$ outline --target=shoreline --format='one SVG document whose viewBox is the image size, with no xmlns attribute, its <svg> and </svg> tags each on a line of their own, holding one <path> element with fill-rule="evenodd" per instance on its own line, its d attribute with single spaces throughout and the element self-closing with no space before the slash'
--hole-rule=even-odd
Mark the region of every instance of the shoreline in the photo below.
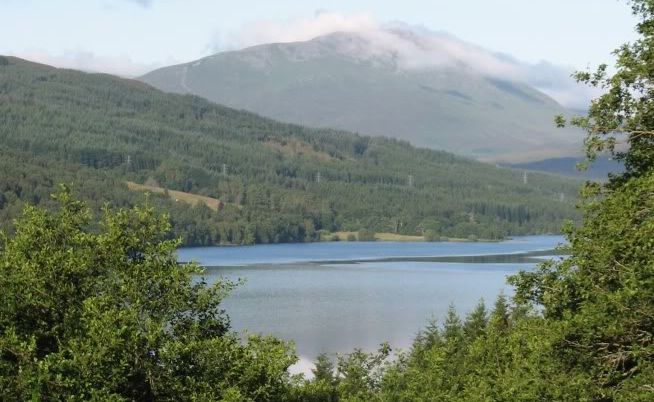
<svg viewBox="0 0 654 402">
<path fill-rule="evenodd" d="M 479 242 L 490 243 L 506 241 L 511 239 L 511 236 L 501 239 L 495 239 L 477 238 L 473 239 L 467 238 L 462 238 L 439 236 L 437 240 L 427 240 L 424 235 L 405 235 L 388 232 L 380 232 L 378 233 L 374 233 L 374 240 L 368 240 L 372 242 L 425 242 L 429 243 L 450 242 Z M 357 236 L 358 232 L 346 231 L 338 231 L 336 232 L 327 232 L 320 235 L 320 239 L 316 242 L 329 242 L 333 241 L 350 242 L 356 242 L 360 240 L 348 240 L 348 236 Z M 338 236 L 337 240 L 332 239 L 332 236 Z"/>
<path fill-rule="evenodd" d="M 191 249 L 196 248 L 219 247 L 231 248 L 234 247 L 246 247 L 268 245 L 294 244 L 299 245 L 305 244 L 338 242 L 349 243 L 413 243 L 499 243 L 511 240 L 517 237 L 544 236 L 563 236 L 559 233 L 529 234 L 508 236 L 502 239 L 488 239 L 484 238 L 472 239 L 449 237 L 440 237 L 439 240 L 425 240 L 424 236 L 412 235 L 404 235 L 385 232 L 379 233 L 375 233 L 375 240 L 347 240 L 347 234 L 355 234 L 358 232 L 349 232 L 343 231 L 341 232 L 331 232 L 321 234 L 319 239 L 314 241 L 296 242 L 263 243 L 247 244 L 232 244 L 192 245 L 184 245 L 179 248 Z M 339 235 L 339 240 L 329 238 L 333 235 Z M 345 237 L 340 237 L 340 234 L 345 234 Z"/>
<path fill-rule="evenodd" d="M 352 265 L 370 263 L 418 262 L 447 263 L 455 263 L 468 264 L 472 263 L 483 264 L 500 264 L 504 263 L 521 264 L 541 263 L 549 257 L 553 259 L 558 257 L 561 258 L 567 255 L 566 251 L 554 249 L 546 249 L 542 250 L 538 250 L 514 253 L 491 254 L 438 256 L 393 257 L 389 257 L 365 259 L 321 260 L 303 261 L 283 263 L 259 263 L 240 265 L 199 265 L 206 270 L 217 270 L 227 268 L 262 267 L 273 267 L 277 265 L 291 266 L 302 265 Z M 180 264 L 186 264 L 189 262 L 183 262 Z"/>
</svg>

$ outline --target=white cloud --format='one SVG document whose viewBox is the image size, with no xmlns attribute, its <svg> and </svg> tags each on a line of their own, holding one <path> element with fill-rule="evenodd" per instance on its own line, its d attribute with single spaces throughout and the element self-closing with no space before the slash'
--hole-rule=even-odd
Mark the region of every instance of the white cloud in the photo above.
<svg viewBox="0 0 654 402">
<path fill-rule="evenodd" d="M 522 62 L 510 56 L 493 52 L 461 40 L 447 33 L 431 31 L 427 29 L 398 22 L 392 23 L 381 23 L 370 13 L 347 14 L 323 11 L 318 11 L 313 16 L 282 21 L 276 20 L 265 20 L 247 23 L 234 31 L 216 34 L 207 50 L 213 53 L 220 51 L 237 49 L 267 43 L 304 41 L 335 32 L 346 32 L 357 33 L 364 42 L 344 45 L 346 50 L 358 57 L 376 57 L 391 60 L 400 68 L 407 69 L 435 68 L 454 65 L 461 68 L 469 68 L 495 78 L 524 82 L 544 92 L 565 106 L 583 110 L 599 92 L 575 83 L 570 76 L 575 68 L 567 66 L 559 66 L 544 62 L 533 64 Z M 163 60 L 156 62 L 139 62 L 126 55 L 101 55 L 89 51 L 77 49 L 57 54 L 37 49 L 18 52 L 15 56 L 55 66 L 95 72 L 104 72 L 127 77 L 135 77 L 165 65 L 178 64 L 180 60 Z M 123 0 L 149 7 L 153 0 Z"/>
<path fill-rule="evenodd" d="M 346 32 L 368 30 L 374 30 L 380 25 L 370 13 L 364 13 L 346 14 L 322 11 L 317 11 L 312 17 L 298 18 L 285 21 L 273 20 L 260 20 L 242 25 L 238 30 L 220 34 L 216 34 L 212 46 L 214 51 L 237 49 L 267 43 L 305 41 L 326 34 L 342 31 Z"/>
<path fill-rule="evenodd" d="M 304 41 L 335 32 L 347 32 L 356 33 L 366 41 L 365 47 L 349 44 L 351 53 L 363 58 L 372 56 L 392 59 L 402 69 L 420 69 L 453 66 L 472 69 L 490 77 L 523 82 L 533 86 L 549 95 L 567 107 L 583 109 L 597 93 L 575 82 L 571 77 L 574 67 L 558 66 L 543 62 L 535 64 L 524 63 L 509 56 L 496 53 L 461 40 L 451 35 L 397 22 L 383 24 L 376 20 L 372 14 L 364 13 L 346 14 L 321 11 L 311 17 L 290 19 L 285 21 L 273 20 L 263 20 L 246 24 L 234 31 L 216 35 L 211 48 L 214 52 L 242 48 L 267 43 Z"/>
<path fill-rule="evenodd" d="M 542 62 L 535 64 L 531 64 L 516 62 L 521 66 L 522 74 L 521 79 L 536 88 L 545 93 L 567 107 L 577 109 L 584 110 L 590 105 L 590 100 L 599 96 L 602 92 L 600 89 L 587 86 L 576 82 L 572 75 L 575 70 L 573 66 L 559 66 L 546 62 Z"/>
<path fill-rule="evenodd" d="M 143 7 L 148 7 L 152 5 L 153 1 L 154 0 L 123 0 L 125 1 L 138 4 L 139 5 Z"/>
<path fill-rule="evenodd" d="M 134 61 L 127 55 L 111 56 L 98 55 L 92 52 L 81 50 L 73 50 L 58 54 L 54 54 L 38 49 L 33 49 L 24 51 L 11 53 L 12 55 L 32 61 L 57 67 L 75 69 L 90 72 L 102 72 L 127 77 L 136 77 L 164 65 L 173 64 L 176 62 L 172 60 L 167 63 L 143 63 Z"/>
</svg>

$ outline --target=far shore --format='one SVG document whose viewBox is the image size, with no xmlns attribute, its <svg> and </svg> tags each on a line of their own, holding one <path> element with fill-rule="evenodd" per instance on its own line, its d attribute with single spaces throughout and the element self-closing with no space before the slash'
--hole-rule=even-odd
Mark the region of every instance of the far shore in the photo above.
<svg viewBox="0 0 654 402">
<path fill-rule="evenodd" d="M 500 239 L 468 238 L 459 238 L 438 236 L 438 238 L 431 240 L 427 240 L 423 235 L 407 235 L 385 232 L 381 232 L 379 233 L 374 233 L 374 241 L 387 242 L 501 242 L 509 239 L 510 238 Z M 338 232 L 322 233 L 319 241 L 323 242 L 336 241 L 358 241 L 358 232 L 350 231 L 336 231 Z"/>
<path fill-rule="evenodd" d="M 413 242 L 448 243 L 497 243 L 513 239 L 512 235 L 503 239 L 469 238 L 439 237 L 438 239 L 426 240 L 424 236 L 416 235 L 406 235 L 382 232 L 374 234 L 374 239 L 358 240 L 357 236 L 357 232 L 339 231 L 337 232 L 323 232 L 318 240 L 307 242 L 273 243 L 237 244 L 224 243 L 211 245 L 194 245 L 182 246 L 182 248 L 226 247 L 236 247 L 279 244 L 304 244 L 328 242 L 404 242 L 408 243 Z M 561 235 L 553 233 L 542 234 L 543 235 Z M 537 236 L 541 234 L 524 235 L 525 236 Z"/>
</svg>

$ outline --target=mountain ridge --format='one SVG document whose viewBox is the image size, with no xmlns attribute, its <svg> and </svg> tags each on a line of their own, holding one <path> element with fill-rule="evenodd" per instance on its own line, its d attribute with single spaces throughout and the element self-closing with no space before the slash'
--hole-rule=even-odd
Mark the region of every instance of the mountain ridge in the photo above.
<svg viewBox="0 0 654 402">
<path fill-rule="evenodd" d="M 408 45 L 403 37 L 397 39 L 405 51 L 373 46 L 373 40 L 360 33 L 337 32 L 306 41 L 258 45 L 239 50 L 218 53 L 195 61 L 150 72 L 139 79 L 165 91 L 177 93 L 192 93 L 231 107 L 247 110 L 278 120 L 315 127 L 331 127 L 376 136 L 384 136 L 407 140 L 417 146 L 449 151 L 483 160 L 517 162 L 578 154 L 582 136 L 574 130 L 557 130 L 553 124 L 553 116 L 569 112 L 547 95 L 523 83 L 478 72 L 464 60 L 438 59 L 424 44 Z M 490 70 L 493 55 L 486 61 Z M 393 39 L 397 31 L 387 33 Z"/>
</svg>

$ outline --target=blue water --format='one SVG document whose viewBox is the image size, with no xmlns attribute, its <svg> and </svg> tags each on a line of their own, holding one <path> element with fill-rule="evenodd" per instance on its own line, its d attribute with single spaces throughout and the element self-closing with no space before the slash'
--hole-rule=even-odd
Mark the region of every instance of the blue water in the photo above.
<svg viewBox="0 0 654 402">
<path fill-rule="evenodd" d="M 466 256 L 506 254 L 551 249 L 564 240 L 561 236 L 527 236 L 501 242 L 439 242 L 435 243 L 415 242 L 332 242 L 281 244 L 233 247 L 205 247 L 180 249 L 178 253 L 179 260 L 184 262 L 194 260 L 206 266 L 240 266 L 258 264 L 273 264 L 324 261 L 366 260 L 397 257 Z"/>
<path fill-rule="evenodd" d="M 233 329 L 242 333 L 267 333 L 295 342 L 298 353 L 306 361 L 312 360 L 319 352 L 346 353 L 358 347 L 372 351 L 382 342 L 387 341 L 397 348 L 408 349 L 417 332 L 432 318 L 441 320 L 452 303 L 463 317 L 483 298 L 490 307 L 500 292 L 510 295 L 513 291 L 506 283 L 506 277 L 519 271 L 533 269 L 535 262 L 503 263 L 437 262 L 413 261 L 373 261 L 390 257 L 426 257 L 513 254 L 553 249 L 564 240 L 559 236 L 531 236 L 498 243 L 370 243 L 344 242 L 233 247 L 189 248 L 179 250 L 179 260 L 184 261 L 194 260 L 206 266 L 215 266 L 204 274 L 211 282 L 223 277 L 234 280 L 245 278 L 246 282 L 224 301 L 224 306 L 232 321 Z"/>
</svg>

